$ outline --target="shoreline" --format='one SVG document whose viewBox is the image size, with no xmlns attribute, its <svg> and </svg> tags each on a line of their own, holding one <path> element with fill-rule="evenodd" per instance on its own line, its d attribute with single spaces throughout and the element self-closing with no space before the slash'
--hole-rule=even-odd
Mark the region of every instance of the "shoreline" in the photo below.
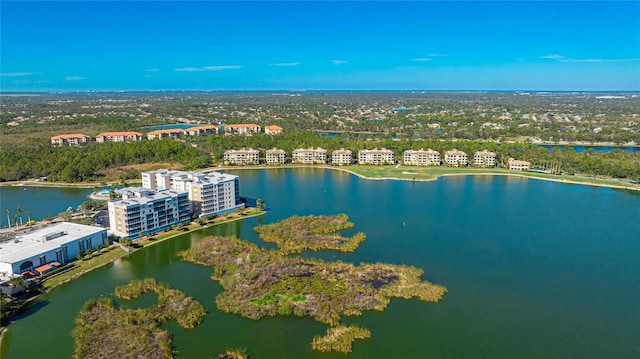
<svg viewBox="0 0 640 359">
<path fill-rule="evenodd" d="M 265 214 L 266 210 L 258 210 L 254 213 L 250 213 L 245 215 L 235 215 L 232 217 L 228 218 L 202 226 L 196 223 L 189 224 L 194 227 L 187 231 L 175 230 L 177 232 L 166 235 L 167 237 L 160 238 L 159 234 L 156 240 L 152 241 L 146 240 L 142 247 L 129 252 L 123 252 L 125 251 L 119 248 L 114 248 L 113 250 L 122 250 L 122 252 L 122 253 L 107 261 L 86 269 L 78 273 L 74 274 L 60 282 L 43 290 L 43 292 L 25 301 L 25 303 L 36 301 L 41 296 L 49 293 L 55 289 L 83 276 L 84 275 L 98 269 L 106 266 L 130 254 L 157 244 L 174 238 L 178 236 L 223 224 L 234 222 L 242 219 L 256 217 Z M 7 325 L 3 327 L 1 332 L 0 330 L 0 351 L 3 343 L 3 336 L 8 330 L 13 321 L 9 321 Z M 151 237 L 150 235 L 145 238 Z"/>
</svg>

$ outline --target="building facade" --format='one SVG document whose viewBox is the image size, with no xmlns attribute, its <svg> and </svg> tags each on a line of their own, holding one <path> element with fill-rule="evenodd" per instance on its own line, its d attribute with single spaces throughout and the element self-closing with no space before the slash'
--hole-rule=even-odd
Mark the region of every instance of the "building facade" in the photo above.
<svg viewBox="0 0 640 359">
<path fill-rule="evenodd" d="M 286 163 L 286 153 L 285 151 L 281 149 L 273 148 L 274 149 L 267 150 L 266 153 L 266 161 L 267 165 L 281 165 Z"/>
<path fill-rule="evenodd" d="M 307 164 L 326 164 L 327 156 L 327 150 L 318 147 L 315 149 L 311 148 L 307 149 L 297 149 L 292 152 L 292 163 Z"/>
<path fill-rule="evenodd" d="M 474 154 L 474 166 L 481 167 L 495 167 L 496 163 L 496 154 L 487 150 L 481 150 L 483 151 L 479 151 Z"/>
<path fill-rule="evenodd" d="M 350 150 L 346 150 L 342 148 L 338 150 L 334 150 L 332 153 L 332 165 L 340 166 L 347 165 L 351 165 L 352 163 L 352 151 Z"/>
<path fill-rule="evenodd" d="M 453 149 L 445 152 L 445 158 L 444 162 L 449 166 L 455 167 L 466 166 L 468 163 L 468 157 L 466 153 L 457 149 Z"/>
<path fill-rule="evenodd" d="M 362 150 L 358 151 L 358 163 L 362 165 L 375 165 L 394 164 L 395 160 L 393 151 L 384 148 L 380 149 L 375 148 L 371 150 Z"/>
<path fill-rule="evenodd" d="M 283 130 L 282 128 L 276 125 L 267 125 L 269 126 L 265 126 L 265 133 L 268 134 L 272 134 L 274 135 L 281 134 Z"/>
<path fill-rule="evenodd" d="M 219 127 L 214 125 L 204 125 L 202 126 L 192 127 L 185 130 L 186 133 L 190 136 L 211 135 L 218 134 L 219 130 Z"/>
<path fill-rule="evenodd" d="M 171 139 L 176 140 L 181 138 L 185 135 L 185 131 L 181 129 L 165 129 L 161 130 L 150 131 L 147 135 L 147 139 L 151 140 L 158 139 Z"/>
<path fill-rule="evenodd" d="M 95 250 L 102 246 L 109 246 L 107 229 L 67 222 L 63 222 L 48 226 L 44 228 L 24 234 L 18 236 L 12 240 L 1 243 L 0 258 L 0 271 L 7 276 L 25 275 L 30 276 L 43 274 L 71 261 L 90 250 Z"/>
<path fill-rule="evenodd" d="M 245 134 L 260 133 L 261 131 L 261 126 L 254 124 L 233 124 L 229 125 L 226 125 L 224 129 L 226 133 L 237 134 Z"/>
<path fill-rule="evenodd" d="M 143 135 L 138 132 L 106 132 L 96 135 L 96 141 L 100 143 L 107 142 L 119 142 L 136 141 L 140 141 L 143 139 Z"/>
<path fill-rule="evenodd" d="M 508 169 L 512 170 L 527 171 L 530 169 L 530 162 L 526 161 L 516 160 L 512 158 L 508 158 Z"/>
<path fill-rule="evenodd" d="M 441 161 L 440 157 L 440 153 L 430 148 L 426 150 L 421 149 L 419 150 L 408 150 L 404 151 L 403 158 L 403 162 L 405 165 L 416 166 L 439 166 Z"/>
<path fill-rule="evenodd" d="M 259 151 L 251 148 L 243 148 L 239 150 L 228 150 L 224 152 L 223 161 L 225 165 L 254 165 L 259 164 Z"/>
<path fill-rule="evenodd" d="M 59 146 L 68 146 L 79 145 L 85 143 L 90 142 L 91 138 L 89 136 L 82 134 L 62 134 L 55 136 L 51 137 L 51 144 Z"/>
<path fill-rule="evenodd" d="M 183 222 L 190 221 L 190 204 L 187 192 L 168 189 L 157 192 L 143 188 L 125 188 L 118 191 L 123 198 L 109 201 L 108 208 L 111 234 L 122 237 L 136 237 L 141 233 L 147 234 L 157 232 L 163 229 Z"/>
<path fill-rule="evenodd" d="M 240 200 L 239 189 L 239 178 L 238 176 L 216 172 L 205 174 L 198 172 L 169 171 L 164 169 L 147 172 L 142 172 L 142 184 L 144 188 L 152 189 L 158 191 L 169 188 L 170 189 L 187 192 L 190 205 L 190 210 L 199 217 L 230 212 L 243 206 Z"/>
</svg>

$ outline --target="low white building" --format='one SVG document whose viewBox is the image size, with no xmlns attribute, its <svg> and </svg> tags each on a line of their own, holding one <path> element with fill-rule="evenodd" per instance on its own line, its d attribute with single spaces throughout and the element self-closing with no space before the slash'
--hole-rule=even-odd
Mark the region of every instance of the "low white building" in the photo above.
<svg viewBox="0 0 640 359">
<path fill-rule="evenodd" d="M 440 153 L 430 148 L 426 150 L 421 149 L 419 150 L 408 150 L 404 151 L 403 158 L 403 162 L 405 165 L 418 166 L 436 166 L 440 165 Z"/>
<path fill-rule="evenodd" d="M 326 164 L 327 156 L 327 150 L 318 147 L 315 149 L 311 148 L 307 149 L 295 149 L 292 153 L 292 163 L 311 164 Z"/>
<path fill-rule="evenodd" d="M 462 166 L 466 166 L 468 163 L 468 157 L 466 153 L 456 149 L 445 152 L 445 158 L 444 162 L 449 166 L 457 167 Z"/>
<path fill-rule="evenodd" d="M 224 152 L 223 160 L 225 165 L 250 165 L 259 164 L 259 151 L 251 148 L 243 148 L 239 150 L 228 150 Z"/>
<path fill-rule="evenodd" d="M 267 150 L 266 153 L 266 161 L 267 165 L 278 165 L 285 164 L 286 158 L 286 153 L 285 151 L 281 149 L 273 148 L 274 149 Z"/>
<path fill-rule="evenodd" d="M 78 258 L 81 253 L 96 249 L 100 246 L 109 246 L 107 229 L 103 228 L 66 222 L 62 222 L 20 235 L 9 241 L 0 243 L 0 274 L 5 276 L 20 275 L 37 275 L 45 273 Z"/>
<path fill-rule="evenodd" d="M 516 170 L 523 171 L 523 170 L 528 171 L 530 168 L 530 162 L 526 161 L 518 160 L 512 159 L 514 158 L 509 158 L 508 161 L 508 169 L 512 170 Z"/>
<path fill-rule="evenodd" d="M 478 167 L 495 167 L 496 163 L 496 154 L 487 150 L 482 150 L 484 151 L 479 151 L 474 154 L 474 165 Z"/>
<path fill-rule="evenodd" d="M 385 148 L 379 149 L 376 148 L 371 150 L 362 150 L 358 151 L 358 164 L 363 165 L 376 165 L 393 164 L 395 163 L 394 152 Z"/>
<path fill-rule="evenodd" d="M 334 150 L 332 153 L 332 165 L 340 166 L 347 165 L 351 165 L 352 163 L 352 151 L 350 150 L 346 150 L 342 148 L 338 150 Z"/>
</svg>

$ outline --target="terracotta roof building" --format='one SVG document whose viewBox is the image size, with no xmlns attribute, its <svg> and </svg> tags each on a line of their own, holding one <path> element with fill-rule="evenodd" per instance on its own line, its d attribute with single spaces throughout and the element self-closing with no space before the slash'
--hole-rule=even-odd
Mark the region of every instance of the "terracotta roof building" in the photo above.
<svg viewBox="0 0 640 359">
<path fill-rule="evenodd" d="M 82 134 L 62 134 L 55 136 L 51 137 L 51 142 L 53 145 L 64 146 L 78 145 L 84 143 L 90 142 L 91 138 L 89 136 Z"/>
<path fill-rule="evenodd" d="M 265 126 L 265 133 L 268 134 L 281 134 L 283 130 L 282 128 L 276 125 L 268 125 L 270 126 Z"/>
<path fill-rule="evenodd" d="M 96 141 L 100 143 L 106 142 L 108 141 L 115 142 L 138 141 L 143 140 L 143 135 L 138 132 L 106 132 L 96 135 Z"/>
</svg>

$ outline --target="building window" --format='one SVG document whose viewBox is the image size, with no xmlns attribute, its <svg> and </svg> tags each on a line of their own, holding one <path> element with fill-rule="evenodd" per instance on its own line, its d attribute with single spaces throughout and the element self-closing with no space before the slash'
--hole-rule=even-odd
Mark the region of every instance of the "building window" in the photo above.
<svg viewBox="0 0 640 359">
<path fill-rule="evenodd" d="M 43 256 L 40 256 L 39 261 L 40 259 L 40 265 L 45 265 L 46 263 L 46 258 L 43 254 Z"/>
<path fill-rule="evenodd" d="M 78 242 L 79 244 L 79 252 L 84 252 L 85 250 L 84 240 L 83 242 L 82 240 Z"/>
<path fill-rule="evenodd" d="M 33 265 L 32 261 L 25 261 L 27 262 L 23 262 L 20 266 L 20 271 L 21 273 L 29 270 L 33 269 Z"/>
</svg>

